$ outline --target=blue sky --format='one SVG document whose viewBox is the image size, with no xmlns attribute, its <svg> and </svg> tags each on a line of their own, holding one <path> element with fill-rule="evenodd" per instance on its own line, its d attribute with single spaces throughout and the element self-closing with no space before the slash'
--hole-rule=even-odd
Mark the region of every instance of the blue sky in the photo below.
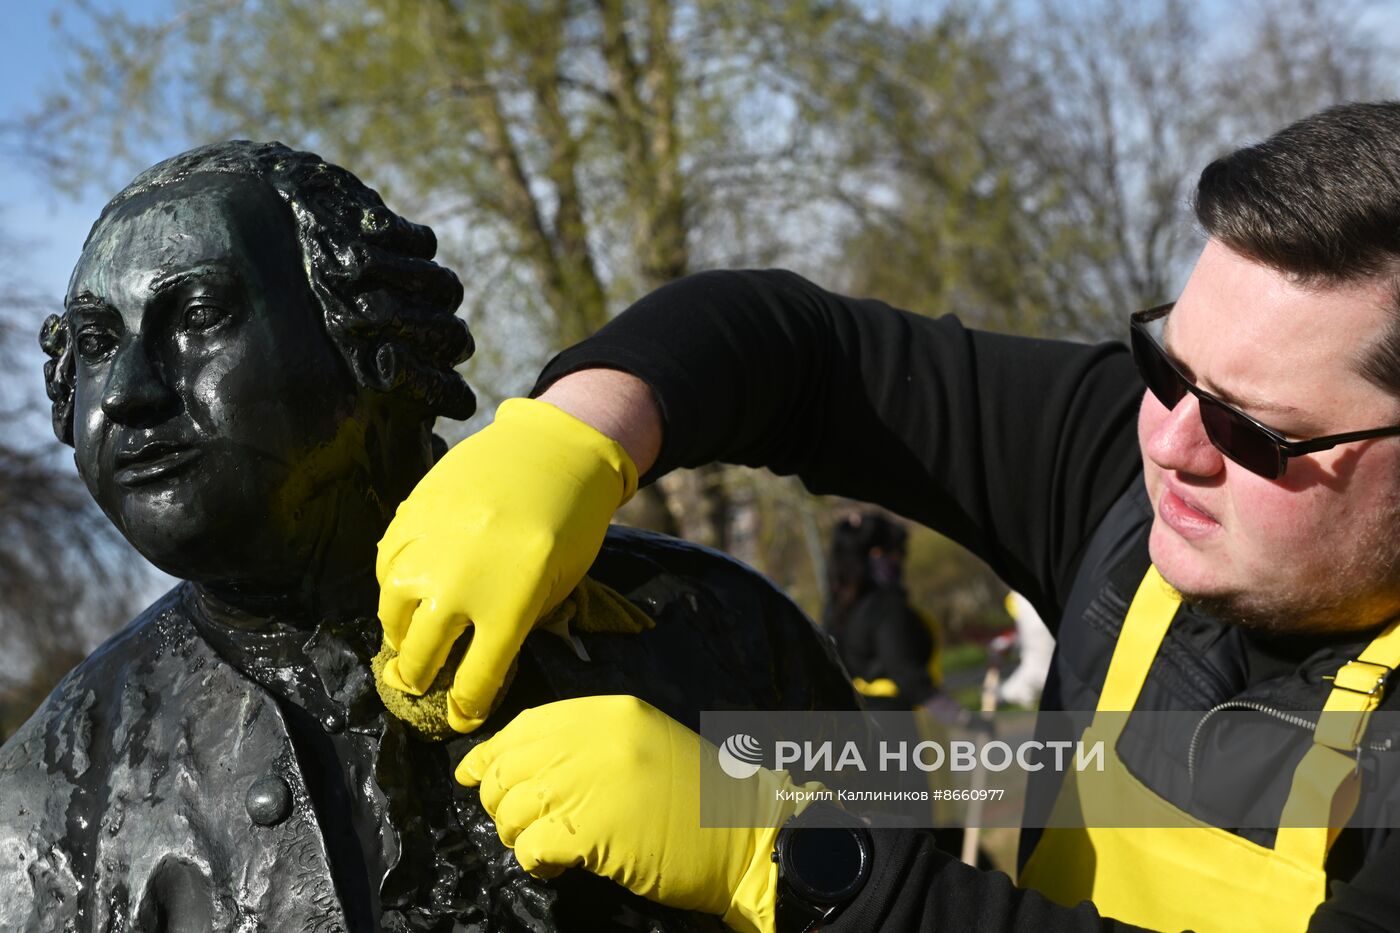
<svg viewBox="0 0 1400 933">
<path fill-rule="evenodd" d="M 7 153 L 0 153 L 0 231 L 19 242 L 17 262 L 8 270 L 22 288 L 59 302 L 87 231 L 107 198 L 101 190 L 91 190 L 75 201 L 71 196 L 54 192 L 34 166 Z M 55 12 L 71 5 L 71 0 L 16 0 L 7 4 L 0 36 L 0 121 L 10 121 L 35 107 L 43 98 L 46 88 L 62 69 L 62 51 L 58 36 L 50 23 Z M 166 0 L 121 0 L 121 6 L 134 15 L 146 15 L 167 8 Z"/>
</svg>

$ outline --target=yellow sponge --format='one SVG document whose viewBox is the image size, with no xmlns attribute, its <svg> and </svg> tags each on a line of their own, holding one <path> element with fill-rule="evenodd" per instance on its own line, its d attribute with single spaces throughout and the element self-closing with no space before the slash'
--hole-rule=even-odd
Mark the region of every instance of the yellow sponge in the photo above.
<svg viewBox="0 0 1400 933">
<path fill-rule="evenodd" d="M 541 620 L 538 627 L 553 632 L 570 641 L 583 659 L 588 656 L 572 633 L 636 634 L 654 626 L 653 620 L 615 590 L 586 576 L 564 601 Z M 386 709 L 424 739 L 431 741 L 444 741 L 458 734 L 448 725 L 447 696 L 453 677 L 470 641 L 472 629 L 468 628 L 449 653 L 448 659 L 422 697 L 408 694 L 388 686 L 383 677 L 385 666 L 398 653 L 385 642 L 371 663 L 377 690 Z M 515 675 L 516 666 L 513 662 L 499 695 L 504 695 Z"/>
</svg>

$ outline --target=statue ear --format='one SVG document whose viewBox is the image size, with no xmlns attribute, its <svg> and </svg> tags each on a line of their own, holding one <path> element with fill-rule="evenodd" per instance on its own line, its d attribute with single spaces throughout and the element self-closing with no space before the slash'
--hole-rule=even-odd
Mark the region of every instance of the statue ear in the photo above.
<svg viewBox="0 0 1400 933">
<path fill-rule="evenodd" d="M 73 383 L 75 378 L 72 339 L 66 315 L 50 314 L 43 323 L 40 332 L 40 345 L 49 358 L 44 364 L 43 369 L 47 397 L 52 401 L 51 412 L 52 427 L 58 439 L 70 447 L 74 446 L 73 419 Z"/>
<path fill-rule="evenodd" d="M 405 378 L 399 349 L 392 344 L 387 342 L 381 344 L 374 353 L 372 366 L 366 367 L 366 371 L 358 374 L 365 383 L 375 390 L 386 393 L 394 390 Z"/>
</svg>

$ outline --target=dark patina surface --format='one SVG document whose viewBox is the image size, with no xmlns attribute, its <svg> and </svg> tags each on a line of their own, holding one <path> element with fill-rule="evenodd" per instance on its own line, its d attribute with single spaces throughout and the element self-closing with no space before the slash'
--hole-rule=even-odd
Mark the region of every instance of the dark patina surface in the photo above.
<svg viewBox="0 0 1400 933">
<path fill-rule="evenodd" d="M 674 913 L 578 870 L 546 883 L 523 874 L 471 791 L 452 781 L 452 765 L 522 707 L 585 694 L 633 693 L 695 728 L 702 708 L 852 708 L 855 699 L 828 645 L 796 607 L 759 575 L 719 554 L 647 533 L 613 530 L 591 572 L 657 621 L 640 635 L 581 635 L 588 661 L 565 638 L 539 631 L 527 640 L 511 690 L 479 734 L 442 743 L 424 742 L 383 711 L 368 662 L 380 646 L 373 553 L 394 509 L 434 461 L 433 419 L 469 417 L 475 403 L 454 367 L 471 353 L 456 276 L 435 263 L 432 231 L 402 220 L 350 173 L 276 144 L 228 143 L 189 152 L 143 173 L 106 208 L 87 240 L 64 307 L 42 332 L 56 434 L 74 447 L 78 471 L 104 512 L 147 559 L 184 580 L 71 672 L 0 753 L 0 931 L 274 931 L 717 930 L 717 918 Z"/>
<path fill-rule="evenodd" d="M 717 920 L 663 909 L 580 871 L 545 884 L 520 871 L 475 797 L 451 780 L 451 767 L 478 737 L 425 743 L 383 712 L 367 663 L 380 644 L 376 620 L 352 617 L 324 621 L 310 632 L 276 622 L 246 630 L 215 617 L 185 583 L 161 599 L 66 678 L 45 705 L 0 751 L 0 930 L 130 930 L 719 930 Z M 512 690 L 481 732 L 488 734 L 522 707 L 578 695 L 631 692 L 697 728 L 699 709 L 849 707 L 851 695 L 824 642 L 797 608 L 759 576 L 719 554 L 656 535 L 615 528 L 592 572 L 656 618 L 656 627 L 639 635 L 580 635 L 591 660 L 585 663 L 560 637 L 540 631 L 528 640 Z"/>
</svg>

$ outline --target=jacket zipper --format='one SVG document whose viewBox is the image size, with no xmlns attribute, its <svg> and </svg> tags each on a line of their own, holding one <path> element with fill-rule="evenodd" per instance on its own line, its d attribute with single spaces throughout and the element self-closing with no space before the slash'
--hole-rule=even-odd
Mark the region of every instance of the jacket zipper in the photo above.
<svg viewBox="0 0 1400 933">
<path fill-rule="evenodd" d="M 1271 708 L 1255 702 L 1235 700 L 1220 704 L 1207 711 L 1198 723 L 1193 733 L 1188 752 L 1188 780 L 1194 785 L 1195 764 L 1198 742 L 1204 727 L 1209 718 L 1219 711 L 1230 709 L 1246 709 L 1262 713 L 1300 728 L 1312 731 L 1316 728 L 1317 720 Z M 1390 751 L 1393 743 L 1389 738 L 1383 741 L 1373 741 L 1358 747 L 1358 753 L 1362 746 L 1369 751 Z"/>
</svg>

